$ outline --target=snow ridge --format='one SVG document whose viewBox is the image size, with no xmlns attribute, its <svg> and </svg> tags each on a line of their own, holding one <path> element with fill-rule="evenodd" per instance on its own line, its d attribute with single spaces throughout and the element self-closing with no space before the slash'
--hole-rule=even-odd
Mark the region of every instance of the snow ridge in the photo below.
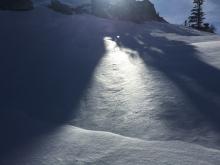
<svg viewBox="0 0 220 165">
<path fill-rule="evenodd" d="M 2 165 L 21 165 L 25 164 L 38 165 L 47 165 L 60 164 L 64 165 L 73 164 L 79 165 L 84 164 L 95 164 L 99 165 L 106 164 L 120 164 L 124 165 L 145 164 L 154 165 L 169 164 L 190 165 L 188 164 L 215 165 L 220 159 L 220 151 L 203 147 L 196 145 L 178 141 L 171 141 L 167 142 L 157 141 L 146 141 L 134 138 L 126 137 L 107 132 L 97 131 L 91 131 L 78 128 L 71 126 L 62 126 L 53 133 L 49 135 L 43 136 L 30 145 L 24 146 L 19 150 L 15 152 L 12 159 L 9 158 L 1 162 Z"/>
</svg>

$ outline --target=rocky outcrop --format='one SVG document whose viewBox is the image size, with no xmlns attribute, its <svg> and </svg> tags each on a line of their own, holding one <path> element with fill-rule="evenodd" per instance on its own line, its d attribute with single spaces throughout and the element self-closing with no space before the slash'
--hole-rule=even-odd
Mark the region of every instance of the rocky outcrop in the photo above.
<svg viewBox="0 0 220 165">
<path fill-rule="evenodd" d="M 31 0 L 0 0 L 0 9 L 3 10 L 28 10 L 33 9 L 33 4 Z"/>
<path fill-rule="evenodd" d="M 91 4 L 82 3 L 77 5 L 72 4 L 72 6 L 70 3 L 66 3 L 59 0 L 51 0 L 51 2 L 49 6 L 48 7 L 55 11 L 60 13 L 69 15 L 74 14 L 80 14 L 87 13 L 91 13 Z"/>
<path fill-rule="evenodd" d="M 164 19 L 160 17 L 157 13 L 153 4 L 148 0 L 113 0 L 109 1 L 99 0 L 92 0 L 92 9 L 93 13 L 97 16 L 108 18 L 120 19 L 129 20 L 137 22 L 140 22 L 150 20 L 165 21 Z"/>
<path fill-rule="evenodd" d="M 55 11 L 65 14 L 70 14 L 70 15 L 74 13 L 73 7 L 69 6 L 70 5 L 62 4 L 60 1 L 56 0 L 51 0 L 51 4 L 49 5 L 49 9 L 50 8 Z"/>
<path fill-rule="evenodd" d="M 154 5 L 148 0 L 90 0 L 92 1 L 85 0 L 81 0 L 80 3 L 68 3 L 64 1 L 60 0 L 51 0 L 51 4 L 48 6 L 52 9 L 57 12 L 59 12 L 63 14 L 77 14 L 86 13 L 93 14 L 99 17 L 115 19 L 123 20 L 127 20 L 140 23 L 146 21 L 152 21 L 150 20 L 166 22 L 165 21 L 165 20 L 159 16 L 159 15 L 156 11 Z"/>
</svg>

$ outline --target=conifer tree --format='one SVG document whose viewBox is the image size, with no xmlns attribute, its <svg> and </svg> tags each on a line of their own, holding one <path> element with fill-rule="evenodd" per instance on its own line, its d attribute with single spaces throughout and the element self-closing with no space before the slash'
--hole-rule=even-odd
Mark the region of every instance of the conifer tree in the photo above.
<svg viewBox="0 0 220 165">
<path fill-rule="evenodd" d="M 205 13 L 203 12 L 203 8 L 204 0 L 193 0 L 194 7 L 193 8 L 191 11 L 191 14 L 189 18 L 189 23 L 191 27 L 201 30 L 203 27 L 203 22 L 205 18 Z"/>
</svg>

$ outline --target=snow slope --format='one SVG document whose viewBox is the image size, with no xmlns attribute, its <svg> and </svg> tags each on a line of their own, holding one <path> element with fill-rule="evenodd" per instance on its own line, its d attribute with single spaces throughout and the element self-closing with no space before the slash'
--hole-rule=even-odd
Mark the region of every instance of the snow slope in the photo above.
<svg viewBox="0 0 220 165">
<path fill-rule="evenodd" d="M 0 98 L 2 102 L 0 106 L 0 127 L 2 131 L 0 139 L 0 165 L 19 165 L 86 164 L 191 164 L 211 164 L 215 165 L 220 162 L 219 125 L 220 74 L 219 69 L 220 37 L 216 35 L 211 35 L 182 27 L 154 22 L 148 22 L 144 24 L 136 24 L 129 22 L 102 19 L 87 15 L 64 15 L 55 12 L 45 7 L 37 7 L 34 11 L 20 12 L 0 11 L 0 19 L 3 23 L 0 27 L 0 42 L 1 58 L 0 67 L 2 80 L 0 84 Z"/>
<path fill-rule="evenodd" d="M 20 150 L 16 151 L 8 157 L 1 161 L 1 165 L 25 165 L 23 164 L 32 165 L 52 165 L 56 164 L 63 165 L 75 164 L 73 165 L 92 164 L 100 165 L 117 164 L 126 165 L 143 164 L 154 165 L 169 164 L 187 165 L 191 164 L 208 165 L 216 164 L 220 159 L 220 151 L 209 149 L 199 146 L 176 141 L 170 142 L 157 142 L 155 141 L 149 142 L 138 139 L 125 137 L 106 132 L 89 131 L 69 126 L 64 126 L 59 128 L 54 132 L 49 135 L 43 136 L 27 146 L 23 146 Z"/>
</svg>

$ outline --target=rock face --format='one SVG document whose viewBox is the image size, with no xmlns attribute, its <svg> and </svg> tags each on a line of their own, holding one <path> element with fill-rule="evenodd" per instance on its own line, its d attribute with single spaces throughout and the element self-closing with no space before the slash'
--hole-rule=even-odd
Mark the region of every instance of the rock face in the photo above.
<svg viewBox="0 0 220 165">
<path fill-rule="evenodd" d="M 74 10 L 73 12 L 73 7 L 69 6 L 70 5 L 62 4 L 60 1 L 56 0 L 51 0 L 51 4 L 48 6 L 55 11 L 65 14 L 73 14 Z"/>
<path fill-rule="evenodd" d="M 69 15 L 74 14 L 83 14 L 88 13 L 86 14 L 91 14 L 91 4 L 89 3 L 87 4 L 83 2 L 76 4 L 73 3 L 73 4 L 63 2 L 59 0 L 51 0 L 51 2 L 49 6 L 48 7 L 53 10 L 60 13 Z"/>
<path fill-rule="evenodd" d="M 73 1 L 70 4 L 68 1 L 56 0 L 51 0 L 51 4 L 48 6 L 55 11 L 65 14 L 77 14 L 86 13 L 93 14 L 99 17 L 115 19 L 123 20 L 127 20 L 139 23 L 146 21 L 152 21 L 150 20 L 166 22 L 165 21 L 165 20 L 159 16 L 156 11 L 154 5 L 148 0 L 87 0 Z"/>
<path fill-rule="evenodd" d="M 102 17 L 108 18 L 112 18 L 128 20 L 140 22 L 143 21 L 151 20 L 164 21 L 157 13 L 153 4 L 148 0 L 113 0 L 109 1 L 101 0 L 92 0 L 92 10 L 95 15 Z"/>
<path fill-rule="evenodd" d="M 33 4 L 31 0 L 0 0 L 0 9 L 5 10 L 29 10 L 33 8 Z"/>
</svg>

